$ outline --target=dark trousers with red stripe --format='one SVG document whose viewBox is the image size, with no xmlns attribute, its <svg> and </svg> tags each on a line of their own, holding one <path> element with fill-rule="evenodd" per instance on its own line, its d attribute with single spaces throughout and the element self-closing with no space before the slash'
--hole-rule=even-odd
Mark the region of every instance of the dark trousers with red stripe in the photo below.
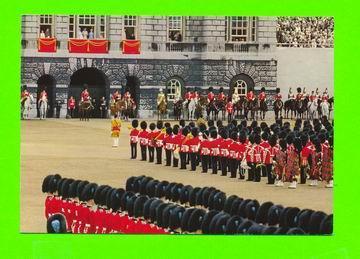
<svg viewBox="0 0 360 259">
<path fill-rule="evenodd" d="M 218 168 L 218 157 L 216 156 L 211 156 L 212 164 L 212 174 L 217 174 Z"/>
<path fill-rule="evenodd" d="M 146 151 L 147 147 L 148 146 L 142 145 L 140 145 L 141 151 L 141 161 L 146 161 L 147 157 L 147 149 Z"/>
<path fill-rule="evenodd" d="M 231 158 L 230 160 L 229 158 L 230 174 L 230 178 L 236 178 L 236 176 L 238 165 L 238 161 L 235 159 Z"/>
<path fill-rule="evenodd" d="M 154 162 L 154 147 L 150 146 L 148 147 L 149 155 L 149 162 Z"/>
<path fill-rule="evenodd" d="M 165 149 L 166 162 L 166 166 L 171 166 L 171 155 L 172 151 L 171 150 Z"/>
<path fill-rule="evenodd" d="M 186 169 L 186 166 L 187 162 L 186 164 L 187 160 L 186 162 L 187 158 L 187 153 L 181 152 L 179 153 L 180 157 L 180 169 Z"/>
<path fill-rule="evenodd" d="M 190 159 L 191 171 L 195 171 L 196 170 L 197 162 L 197 153 L 189 153 Z"/>
<path fill-rule="evenodd" d="M 137 143 L 131 143 L 131 159 L 136 159 L 137 155 Z"/>
<path fill-rule="evenodd" d="M 156 164 L 161 164 L 162 162 L 162 147 L 156 147 Z"/>
<path fill-rule="evenodd" d="M 221 173 L 222 171 L 221 175 L 223 176 L 226 176 L 227 175 L 228 159 L 227 157 L 220 157 L 220 161 Z"/>
<path fill-rule="evenodd" d="M 206 173 L 208 172 L 209 160 L 209 156 L 207 155 L 202 155 L 201 157 L 202 173 Z"/>
</svg>

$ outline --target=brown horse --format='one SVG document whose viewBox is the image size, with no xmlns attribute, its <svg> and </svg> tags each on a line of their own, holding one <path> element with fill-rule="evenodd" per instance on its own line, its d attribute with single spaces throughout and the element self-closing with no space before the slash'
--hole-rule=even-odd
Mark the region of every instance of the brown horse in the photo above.
<svg viewBox="0 0 360 259">
<path fill-rule="evenodd" d="M 157 108 L 158 112 L 158 120 L 163 119 L 165 114 L 166 114 L 167 110 L 167 105 L 165 101 L 165 99 L 164 99 L 158 104 Z"/>
</svg>

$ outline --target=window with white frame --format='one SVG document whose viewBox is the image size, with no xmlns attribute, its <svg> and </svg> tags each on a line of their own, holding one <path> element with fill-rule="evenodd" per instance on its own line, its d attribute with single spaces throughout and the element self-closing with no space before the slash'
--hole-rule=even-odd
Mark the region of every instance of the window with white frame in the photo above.
<svg viewBox="0 0 360 259">
<path fill-rule="evenodd" d="M 177 78 L 172 78 L 167 82 L 166 89 L 167 100 L 170 101 L 174 101 L 176 98 L 176 96 L 181 97 L 181 93 L 182 85 L 180 81 L 181 80 L 175 79 Z"/>
<path fill-rule="evenodd" d="M 256 21 L 257 21 L 256 17 L 238 16 L 233 16 L 228 18 L 228 34 L 227 32 L 228 37 L 228 41 L 233 42 L 249 42 L 256 41 L 256 28 L 257 24 Z"/>
<path fill-rule="evenodd" d="M 103 38 L 107 38 L 107 25 L 106 16 L 84 15 L 80 15 L 76 16 L 71 14 L 69 17 L 69 26 L 68 30 L 69 34 L 69 38 L 90 39 Z"/>
<path fill-rule="evenodd" d="M 39 20 L 39 37 L 42 38 L 50 38 L 54 36 L 54 16 L 52 15 L 40 15 Z"/>
<path fill-rule="evenodd" d="M 123 34 L 125 39 L 129 40 L 133 40 L 137 39 L 137 16 L 124 16 L 123 23 Z"/>
<path fill-rule="evenodd" d="M 182 16 L 169 16 L 168 19 L 168 40 L 171 41 L 180 42 L 183 40 L 183 36 L 184 20 Z"/>
<path fill-rule="evenodd" d="M 234 92 L 236 88 L 238 93 L 238 94 L 244 96 L 247 94 L 247 85 L 245 81 L 240 79 L 238 80 L 234 83 Z"/>
</svg>

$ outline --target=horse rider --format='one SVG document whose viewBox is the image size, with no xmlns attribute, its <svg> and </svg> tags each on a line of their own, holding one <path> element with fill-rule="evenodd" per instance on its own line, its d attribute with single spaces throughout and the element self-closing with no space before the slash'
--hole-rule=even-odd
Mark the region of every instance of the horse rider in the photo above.
<svg viewBox="0 0 360 259">
<path fill-rule="evenodd" d="M 223 92 L 223 87 L 220 87 L 219 92 L 219 94 L 217 96 L 217 100 L 220 101 L 225 101 L 226 99 L 226 97 L 224 93 Z"/>
<path fill-rule="evenodd" d="M 207 96 L 208 100 L 208 103 L 212 103 L 214 101 L 215 97 L 215 96 L 213 92 L 213 87 L 209 87 L 209 92 Z"/>
<path fill-rule="evenodd" d="M 290 86 L 288 96 L 289 101 L 290 100 L 295 100 L 295 96 L 292 92 L 292 88 Z"/>
<path fill-rule="evenodd" d="M 321 99 L 322 99 L 323 102 L 328 102 L 329 96 L 328 97 L 328 92 L 327 88 L 326 88 L 323 94 Z"/>
<path fill-rule="evenodd" d="M 199 99 L 199 95 L 196 89 L 195 89 L 193 93 L 191 95 L 191 99 L 194 99 L 196 103 Z"/>
<path fill-rule="evenodd" d="M 260 102 L 262 101 L 266 101 L 265 87 L 263 87 L 262 86 L 261 91 L 258 97 Z"/>
<path fill-rule="evenodd" d="M 307 92 L 306 94 L 306 89 L 304 86 L 303 91 L 303 99 L 306 99 L 308 96 Z"/>
<path fill-rule="evenodd" d="M 316 87 L 315 94 L 317 99 L 320 99 L 319 89 L 317 88 Z"/>
<path fill-rule="evenodd" d="M 159 91 L 157 98 L 157 104 L 158 108 L 159 106 L 163 101 L 166 105 L 166 101 L 165 94 L 163 92 L 162 88 L 160 88 Z"/>
<path fill-rule="evenodd" d="M 88 102 L 90 100 L 90 96 L 88 91 L 88 87 L 86 86 L 85 85 L 84 89 L 81 94 L 81 102 Z"/>
<path fill-rule="evenodd" d="M 121 95 L 117 89 L 113 94 L 112 96 L 114 101 L 116 102 L 120 100 L 121 99 Z"/>
<path fill-rule="evenodd" d="M 253 102 L 255 99 L 255 94 L 254 94 L 252 89 L 250 89 L 246 96 L 248 102 Z"/>
<path fill-rule="evenodd" d="M 276 88 L 275 102 L 276 101 L 282 101 L 282 96 L 280 92 L 280 88 Z"/>
<path fill-rule="evenodd" d="M 309 98 L 310 102 L 316 102 L 317 100 L 317 96 L 314 91 L 312 91 L 310 97 Z"/>
<path fill-rule="evenodd" d="M 301 93 L 301 89 L 299 86 L 297 89 L 297 94 L 295 99 L 297 100 L 295 101 L 301 101 L 303 98 L 303 94 Z"/>
<path fill-rule="evenodd" d="M 125 95 L 124 93 L 124 98 L 126 101 L 130 101 L 131 97 L 131 92 L 130 94 L 129 90 L 126 90 Z"/>
<path fill-rule="evenodd" d="M 189 104 L 192 98 L 192 94 L 190 90 L 191 89 L 187 89 L 187 92 L 185 94 L 185 99 L 187 103 L 187 106 Z"/>
<path fill-rule="evenodd" d="M 240 100 L 240 97 L 238 93 L 238 89 L 236 86 L 234 89 L 234 93 L 232 95 L 232 103 L 235 104 Z"/>
<path fill-rule="evenodd" d="M 47 94 L 45 90 L 42 90 L 42 91 L 39 96 L 39 100 L 38 103 L 40 106 L 40 101 L 45 100 L 47 100 Z"/>
<path fill-rule="evenodd" d="M 27 91 L 27 87 L 25 86 L 24 85 L 24 89 L 21 94 L 21 103 L 23 103 L 30 95 L 31 94 Z"/>
</svg>

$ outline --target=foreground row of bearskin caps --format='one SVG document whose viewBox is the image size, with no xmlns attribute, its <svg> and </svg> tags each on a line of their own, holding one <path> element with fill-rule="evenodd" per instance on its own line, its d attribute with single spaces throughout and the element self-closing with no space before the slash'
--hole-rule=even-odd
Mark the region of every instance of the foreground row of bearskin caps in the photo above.
<svg viewBox="0 0 360 259">
<path fill-rule="evenodd" d="M 63 178 L 58 174 L 45 177 L 42 186 L 42 192 L 58 196 L 63 199 L 76 199 L 84 203 L 95 204 L 99 207 L 116 212 L 126 212 L 129 217 L 139 220 L 149 224 L 154 224 L 170 233 L 226 234 L 311 234 L 332 234 L 332 216 L 320 211 L 314 211 L 309 209 L 301 210 L 295 207 L 285 207 L 269 202 L 261 204 L 256 200 L 246 199 L 233 195 L 227 197 L 225 193 L 213 187 L 194 187 L 173 182 L 161 181 L 145 176 L 131 177 L 127 180 L 125 189 L 121 188 L 113 188 L 107 185 L 99 185 L 85 181 Z M 67 230 L 65 218 L 58 213 L 48 218 L 47 229 L 49 233 L 65 233 Z"/>
</svg>

